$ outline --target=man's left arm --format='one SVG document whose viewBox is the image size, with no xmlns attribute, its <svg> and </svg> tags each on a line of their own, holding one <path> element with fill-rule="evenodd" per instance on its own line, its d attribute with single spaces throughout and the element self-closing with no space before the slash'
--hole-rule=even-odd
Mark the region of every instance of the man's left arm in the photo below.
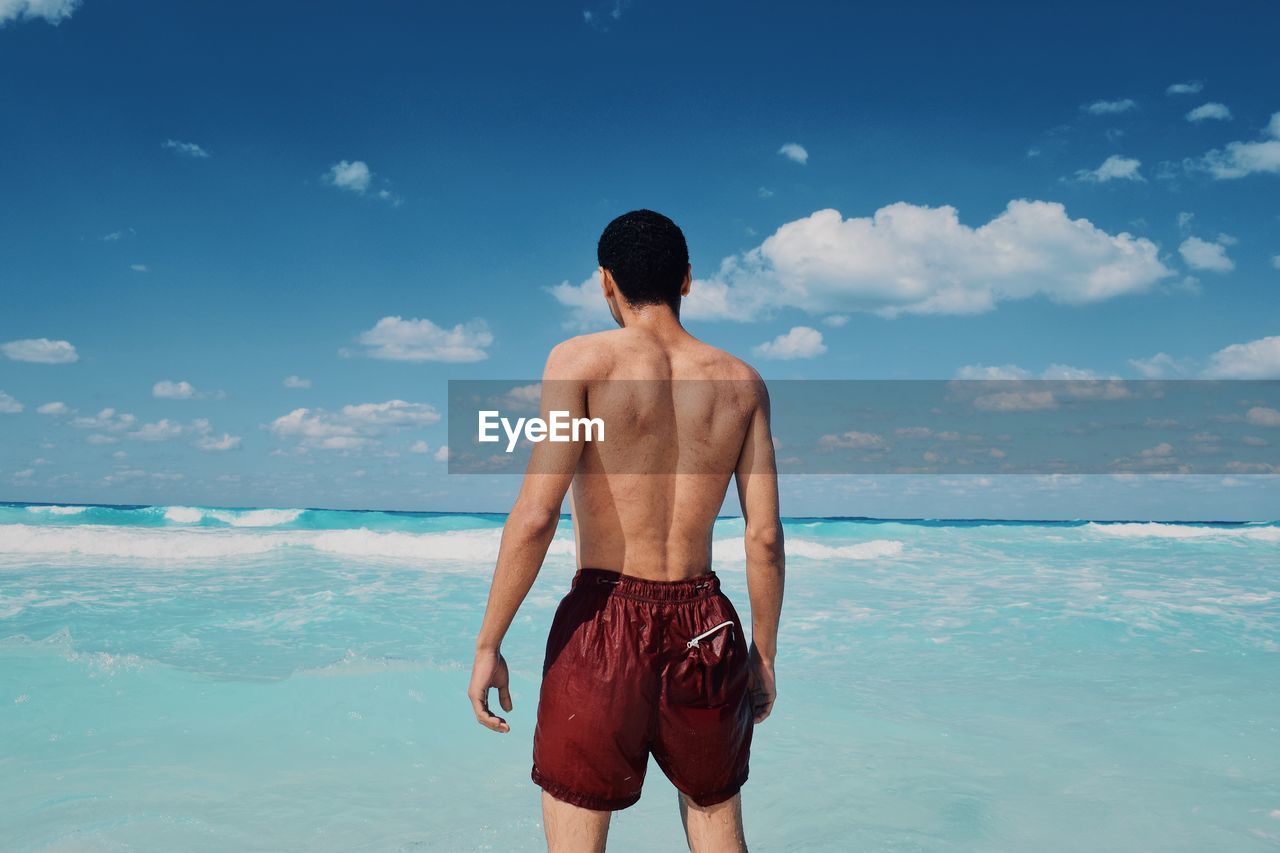
<svg viewBox="0 0 1280 853">
<path fill-rule="evenodd" d="M 477 721 L 496 732 L 510 731 L 507 721 L 490 710 L 488 702 L 489 690 L 496 687 L 503 711 L 512 711 L 507 664 L 501 653 L 501 643 L 518 610 L 535 581 L 558 524 L 563 499 L 571 483 L 584 442 L 580 439 L 567 441 L 545 441 L 534 443 L 519 494 L 505 523 L 485 613 L 476 643 L 476 653 L 468 693 Z M 541 388 L 541 417 L 548 422 L 550 411 L 567 411 L 571 418 L 586 416 L 586 382 L 573 378 L 578 368 L 572 350 L 563 344 L 553 349 L 548 359 Z"/>
</svg>

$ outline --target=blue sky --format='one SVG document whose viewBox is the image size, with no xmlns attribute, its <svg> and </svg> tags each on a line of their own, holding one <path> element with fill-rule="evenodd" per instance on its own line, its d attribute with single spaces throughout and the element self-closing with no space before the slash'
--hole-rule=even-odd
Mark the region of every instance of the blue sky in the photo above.
<svg viewBox="0 0 1280 853">
<path fill-rule="evenodd" d="M 1280 90 L 1274 13 L 1261 3 L 1218 4 L 1171 14 L 1163 4 L 1092 4 L 986 12 L 939 3 L 903 9 L 832 3 L 513 3 L 424 8 L 411 4 L 184 4 L 95 0 L 0 0 L 0 112 L 7 117 L 0 139 L 0 499 L 501 510 L 516 482 L 447 475 L 440 453 L 448 378 L 534 378 L 557 339 L 605 323 L 589 286 L 597 234 L 613 215 L 642 205 L 668 213 L 686 230 L 697 282 L 686 313 L 690 330 L 755 362 L 767 378 L 1280 377 L 1280 193 Z M 1270 479 L 1227 476 L 1176 490 L 1155 479 L 973 485 L 889 478 L 876 490 L 840 478 L 783 485 L 791 514 L 1276 517 L 1280 504 Z"/>
</svg>

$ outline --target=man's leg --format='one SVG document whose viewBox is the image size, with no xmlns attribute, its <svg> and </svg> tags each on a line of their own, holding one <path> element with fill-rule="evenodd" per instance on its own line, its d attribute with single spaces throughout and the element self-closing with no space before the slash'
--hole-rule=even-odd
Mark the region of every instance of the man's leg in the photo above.
<svg viewBox="0 0 1280 853">
<path fill-rule="evenodd" d="M 545 791 L 542 795 L 543 818 L 549 853 L 603 853 L 612 812 L 587 809 L 557 799 Z"/>
<path fill-rule="evenodd" d="M 691 853 L 747 853 L 742 821 L 740 792 L 729 799 L 706 807 L 699 806 L 691 801 L 681 792 L 677 792 L 682 820 Z"/>
</svg>

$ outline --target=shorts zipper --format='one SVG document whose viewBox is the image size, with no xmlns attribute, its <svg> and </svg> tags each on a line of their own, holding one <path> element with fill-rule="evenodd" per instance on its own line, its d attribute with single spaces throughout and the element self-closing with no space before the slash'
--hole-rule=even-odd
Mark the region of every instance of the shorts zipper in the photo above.
<svg viewBox="0 0 1280 853">
<path fill-rule="evenodd" d="M 701 641 L 722 628 L 733 625 L 733 620 L 727 620 L 694 637 L 688 641 L 686 647 L 691 649 L 699 646 Z"/>
</svg>

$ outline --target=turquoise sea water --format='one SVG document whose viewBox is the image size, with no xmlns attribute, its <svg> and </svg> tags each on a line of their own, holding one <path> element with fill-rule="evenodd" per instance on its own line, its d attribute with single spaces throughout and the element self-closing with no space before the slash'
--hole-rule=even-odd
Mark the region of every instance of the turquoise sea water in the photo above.
<svg viewBox="0 0 1280 853">
<path fill-rule="evenodd" d="M 476 725 L 463 691 L 500 531 L 501 516 L 171 507 L 48 507 L 0 503 L 0 850 L 543 850 L 538 793 L 528 776 L 542 649 L 552 613 L 573 572 L 573 538 L 566 522 L 505 644 L 515 700 L 511 733 L 499 736 Z M 743 802 L 752 850 L 1264 850 L 1280 846 L 1280 529 L 1276 524 L 1018 523 L 797 519 L 787 522 L 788 573 L 778 666 L 780 696 L 773 716 L 758 729 Z M 674 790 L 651 761 L 641 803 L 614 816 L 612 850 L 684 850 Z M 748 605 L 738 519 L 716 524 L 716 570 L 745 618 Z"/>
</svg>

